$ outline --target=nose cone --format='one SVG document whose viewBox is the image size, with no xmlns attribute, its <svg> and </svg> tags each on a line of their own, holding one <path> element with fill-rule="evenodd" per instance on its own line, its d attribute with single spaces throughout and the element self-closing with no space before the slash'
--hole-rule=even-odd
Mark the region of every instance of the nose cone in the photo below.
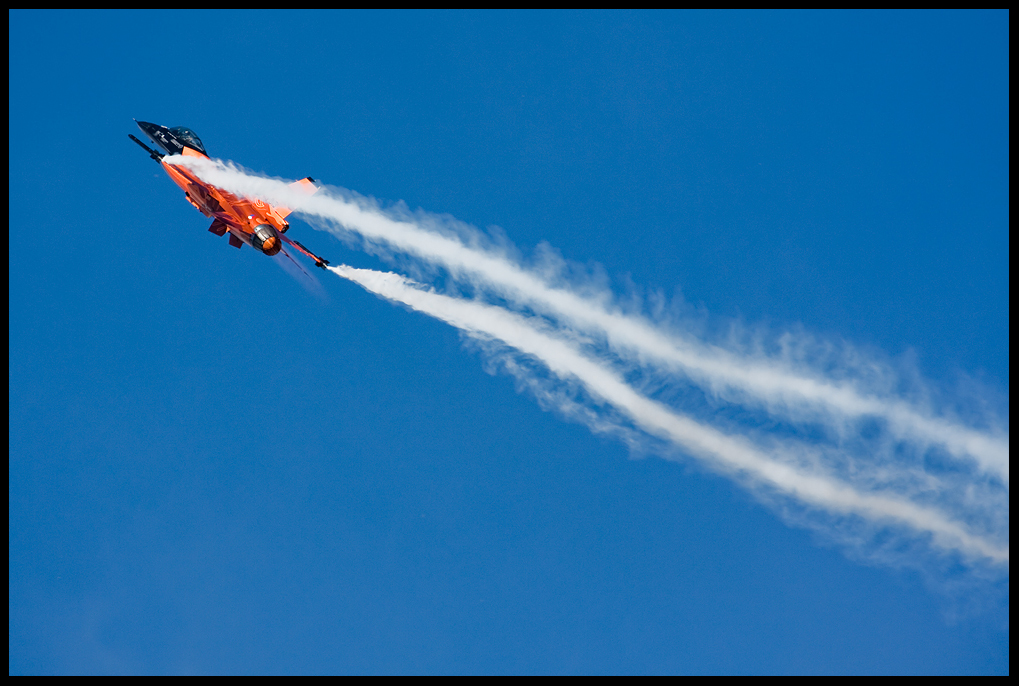
<svg viewBox="0 0 1019 686">
<path fill-rule="evenodd" d="M 164 129 L 166 128 L 152 123 L 135 120 L 138 127 L 146 136 L 158 144 L 160 142 L 159 137 L 160 129 Z"/>
<path fill-rule="evenodd" d="M 157 124 L 146 122 L 136 120 L 136 124 L 145 135 L 168 154 L 178 154 L 182 151 L 183 147 L 170 132 L 168 128 Z"/>
</svg>

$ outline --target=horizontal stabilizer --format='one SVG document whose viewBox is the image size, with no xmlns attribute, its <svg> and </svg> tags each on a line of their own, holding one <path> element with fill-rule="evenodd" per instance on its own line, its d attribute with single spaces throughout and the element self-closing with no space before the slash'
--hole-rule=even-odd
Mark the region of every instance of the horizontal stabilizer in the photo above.
<svg viewBox="0 0 1019 686">
<path fill-rule="evenodd" d="M 289 186 L 307 195 L 313 195 L 319 188 L 311 177 L 306 177 L 289 185 Z M 293 211 L 285 206 L 272 206 L 272 211 L 282 220 Z"/>
</svg>

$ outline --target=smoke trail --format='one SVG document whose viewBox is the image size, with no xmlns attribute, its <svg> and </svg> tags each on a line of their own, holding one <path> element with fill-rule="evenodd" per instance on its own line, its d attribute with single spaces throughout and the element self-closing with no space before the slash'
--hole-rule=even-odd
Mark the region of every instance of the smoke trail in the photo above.
<svg viewBox="0 0 1019 686">
<path fill-rule="evenodd" d="M 367 249 L 386 254 L 390 251 L 407 254 L 427 264 L 445 268 L 450 275 L 485 292 L 554 319 L 565 330 L 598 337 L 617 355 L 659 372 L 681 373 L 716 397 L 754 407 L 798 424 L 821 422 L 829 432 L 842 435 L 853 422 L 869 417 L 881 419 L 892 441 L 910 442 L 916 462 L 928 446 L 939 446 L 956 459 L 974 461 L 983 472 L 1001 479 L 1007 492 L 1009 477 L 1008 430 L 977 430 L 893 396 L 864 390 L 860 383 L 847 379 L 836 381 L 800 362 L 741 354 L 660 329 L 642 317 L 623 313 L 606 293 L 583 295 L 537 270 L 528 270 L 503 252 L 486 245 L 481 237 L 431 216 L 409 217 L 382 210 L 372 201 L 349 194 L 321 193 L 310 197 L 295 192 L 285 182 L 254 175 L 222 163 L 195 158 L 173 158 L 166 161 L 188 165 L 207 181 L 233 192 L 283 204 L 312 217 L 319 217 L 340 233 L 351 232 L 362 238 Z"/>
<path fill-rule="evenodd" d="M 796 456 L 782 455 L 783 447 L 777 446 L 767 454 L 745 438 L 731 436 L 682 415 L 634 390 L 615 372 L 581 352 L 574 344 L 534 327 L 534 321 L 492 305 L 460 299 L 427 290 L 397 274 L 340 266 L 329 269 L 382 297 L 400 303 L 448 323 L 471 336 L 495 340 L 540 362 L 560 380 L 577 382 L 597 401 L 609 404 L 643 430 L 669 442 L 710 465 L 829 513 L 858 516 L 874 523 L 907 528 L 929 536 L 933 546 L 996 563 L 1008 563 L 1009 548 L 974 532 L 935 509 L 914 503 L 894 493 L 862 492 L 828 474 L 794 465 Z"/>
<path fill-rule="evenodd" d="M 544 400 L 596 430 L 611 430 L 632 441 L 643 435 L 660 440 L 743 482 L 758 496 L 773 498 L 785 513 L 890 561 L 915 564 L 916 544 L 927 540 L 934 549 L 959 553 L 969 565 L 1008 565 L 1008 431 L 979 430 L 941 416 L 888 390 L 876 391 L 864 374 L 838 376 L 806 359 L 747 354 L 678 334 L 614 305 L 609 288 L 586 289 L 537 266 L 528 267 L 508 249 L 495 247 L 475 230 L 429 215 L 382 211 L 374 202 L 335 189 L 309 197 L 292 192 L 285 182 L 257 176 L 215 161 L 175 158 L 193 167 L 207 181 L 236 193 L 290 206 L 347 239 L 358 238 L 360 246 L 430 278 L 447 273 L 447 287 L 471 286 L 476 302 L 417 288 L 401 276 L 343 267 L 333 271 L 381 295 L 438 317 L 479 340 L 499 343 L 516 352 L 495 351 L 495 358 Z M 758 413 L 728 420 L 716 401 L 695 419 L 688 406 L 713 400 L 733 401 Z M 880 423 L 875 439 L 859 426 L 867 418 Z M 547 379 L 527 361 L 537 359 L 552 376 Z M 766 435 L 753 429 L 757 420 L 770 426 Z"/>
</svg>

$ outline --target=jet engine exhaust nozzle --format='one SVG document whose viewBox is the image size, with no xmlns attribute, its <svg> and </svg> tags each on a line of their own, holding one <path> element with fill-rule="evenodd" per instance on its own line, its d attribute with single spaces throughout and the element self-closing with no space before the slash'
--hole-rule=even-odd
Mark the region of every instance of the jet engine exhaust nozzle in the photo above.
<svg viewBox="0 0 1019 686">
<path fill-rule="evenodd" d="M 253 246 L 269 256 L 274 256 L 279 253 L 282 247 L 282 242 L 274 228 L 267 224 L 260 224 L 254 228 L 254 230 L 251 241 Z"/>
</svg>

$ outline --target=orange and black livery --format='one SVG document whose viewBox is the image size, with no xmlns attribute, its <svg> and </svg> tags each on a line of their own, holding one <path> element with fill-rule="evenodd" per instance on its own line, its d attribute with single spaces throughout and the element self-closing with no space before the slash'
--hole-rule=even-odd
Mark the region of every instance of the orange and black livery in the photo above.
<svg viewBox="0 0 1019 686">
<path fill-rule="evenodd" d="M 208 158 L 204 145 L 195 133 L 186 127 L 168 127 L 136 120 L 138 126 L 165 154 L 155 151 L 130 134 L 130 138 L 144 149 L 159 163 L 174 182 L 184 190 L 186 198 L 193 206 L 213 221 L 208 230 L 218 236 L 229 233 L 229 245 L 239 248 L 247 244 L 269 256 L 274 256 L 282 252 L 288 256 L 284 244 L 312 259 L 316 266 L 324 269 L 329 262 L 311 252 L 300 243 L 285 236 L 289 228 L 286 218 L 292 210 L 282 206 L 274 206 L 256 199 L 242 198 L 202 181 L 187 168 L 166 162 L 165 156 L 174 155 Z M 308 177 L 291 185 L 310 195 L 319 190 L 312 179 Z"/>
</svg>

